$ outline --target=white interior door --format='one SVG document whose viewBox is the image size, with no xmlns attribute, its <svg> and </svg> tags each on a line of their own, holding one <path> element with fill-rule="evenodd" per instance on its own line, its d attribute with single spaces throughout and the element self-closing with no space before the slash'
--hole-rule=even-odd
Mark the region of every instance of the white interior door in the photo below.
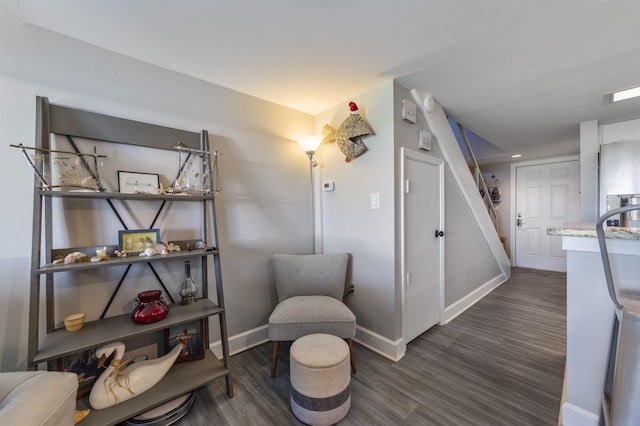
<svg viewBox="0 0 640 426">
<path fill-rule="evenodd" d="M 566 256 L 561 246 L 561 237 L 547 235 L 547 228 L 565 223 L 575 223 L 579 221 L 579 164 L 578 160 L 516 167 L 516 201 L 515 252 L 516 266 L 553 271 L 566 271 Z"/>
<path fill-rule="evenodd" d="M 405 342 L 409 342 L 439 322 L 441 314 L 443 237 L 436 235 L 436 231 L 442 231 L 442 160 L 422 154 L 404 151 L 405 155 L 403 160 L 404 206 L 404 259 L 403 338 Z"/>
</svg>

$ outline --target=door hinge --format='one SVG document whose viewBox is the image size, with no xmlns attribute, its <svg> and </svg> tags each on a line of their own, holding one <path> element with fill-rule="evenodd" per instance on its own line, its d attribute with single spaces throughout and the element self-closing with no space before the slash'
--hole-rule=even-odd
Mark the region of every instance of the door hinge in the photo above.
<svg viewBox="0 0 640 426">
<path fill-rule="evenodd" d="M 406 273 L 405 281 L 405 285 L 407 288 L 410 284 L 410 274 L 408 273 Z"/>
<path fill-rule="evenodd" d="M 407 180 L 405 182 L 405 193 L 408 194 L 410 193 L 410 182 L 411 181 Z"/>
</svg>

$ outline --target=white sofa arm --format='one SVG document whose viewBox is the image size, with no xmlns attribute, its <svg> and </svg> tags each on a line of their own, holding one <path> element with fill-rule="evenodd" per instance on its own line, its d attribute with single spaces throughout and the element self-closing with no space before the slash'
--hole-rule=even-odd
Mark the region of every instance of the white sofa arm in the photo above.
<svg viewBox="0 0 640 426">
<path fill-rule="evenodd" d="M 27 372 L 6 372 L 0 373 L 0 425 L 66 426 L 72 426 L 74 422 L 74 415 L 76 407 L 76 399 L 78 384 L 76 375 L 72 373 L 39 371 L 31 371 Z"/>
</svg>

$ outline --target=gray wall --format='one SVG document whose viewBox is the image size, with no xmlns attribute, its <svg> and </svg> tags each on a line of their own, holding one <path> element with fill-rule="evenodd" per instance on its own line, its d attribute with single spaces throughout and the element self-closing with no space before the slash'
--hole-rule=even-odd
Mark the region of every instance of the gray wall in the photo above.
<svg viewBox="0 0 640 426">
<path fill-rule="evenodd" d="M 268 260 L 274 252 L 305 253 L 311 250 L 311 218 L 307 157 L 293 140 L 304 133 L 319 133 L 324 123 L 336 127 L 348 116 L 348 101 L 354 100 L 375 133 L 363 139 L 370 150 L 348 165 L 338 147 L 326 145 L 319 147 L 316 187 L 326 180 L 335 181 L 335 192 L 317 192 L 317 230 L 319 252 L 347 251 L 354 255 L 350 276 L 357 293 L 348 301 L 358 317 L 359 326 L 394 343 L 401 337 L 400 281 L 397 275 L 398 153 L 401 146 L 415 148 L 418 128 L 426 125 L 420 113 L 417 126 L 408 126 L 400 119 L 400 100 L 412 97 L 408 89 L 390 81 L 346 101 L 314 117 L 111 52 L 22 22 L 10 2 L 0 2 L 0 93 L 0 137 L 0 173 L 3 207 L 0 211 L 0 257 L 0 371 L 26 368 L 27 320 L 30 258 L 33 176 L 17 150 L 7 147 L 11 142 L 32 145 L 35 137 L 35 95 L 47 96 L 53 103 L 194 131 L 208 129 L 213 147 L 222 152 L 221 169 L 223 191 L 217 199 L 219 233 L 230 335 L 261 336 L 268 317 L 277 299 Z M 483 256 L 485 243 L 448 170 L 445 175 L 446 195 L 446 301 L 452 303 L 482 285 L 495 269 Z M 370 193 L 380 193 L 380 210 L 370 210 Z M 88 310 L 99 308 L 96 304 L 81 305 Z M 170 227 L 180 219 L 173 219 L 162 226 Z M 252 345 L 250 336 L 243 344 Z"/>
<path fill-rule="evenodd" d="M 322 239 L 323 251 L 327 253 L 344 251 L 353 254 L 351 279 L 355 284 L 356 294 L 347 301 L 358 319 L 358 325 L 390 339 L 397 335 L 395 298 L 394 251 L 395 234 L 394 169 L 393 82 L 389 81 L 378 87 L 349 99 L 314 118 L 318 132 L 326 124 L 336 128 L 349 116 L 348 102 L 352 100 L 358 104 L 361 116 L 368 122 L 374 133 L 362 138 L 369 150 L 348 164 L 344 161 L 345 157 L 336 144 L 323 145 L 319 151 L 319 181 L 330 180 L 335 181 L 335 192 L 321 192 L 322 224 Z M 380 193 L 380 210 L 370 210 L 370 193 Z"/>
<path fill-rule="evenodd" d="M 509 263 L 500 244 L 459 147 L 442 107 L 437 102 L 434 111 L 419 114 L 426 117 L 427 123 L 418 120 L 419 125 L 428 125 L 431 132 L 438 138 L 432 153 L 445 159 L 445 222 L 444 226 L 445 241 L 445 322 L 456 316 L 486 293 L 510 277 Z M 417 136 L 414 132 L 409 138 L 398 142 L 409 148 L 415 148 L 417 144 Z M 408 90 L 399 85 L 398 93 L 405 97 L 409 96 Z M 426 99 L 426 94 L 416 92 L 416 98 L 422 100 Z M 396 104 L 400 109 L 400 99 L 396 98 Z M 420 110 L 422 102 L 418 102 Z"/>
<path fill-rule="evenodd" d="M 225 294 L 228 310 L 229 333 L 233 335 L 264 325 L 275 301 L 275 290 L 270 279 L 268 259 L 273 252 L 303 252 L 311 242 L 311 220 L 309 212 L 306 156 L 292 139 L 313 130 L 313 117 L 180 74 L 119 55 L 40 28 L 24 24 L 17 15 L 12 2 L 1 1 L 0 6 L 0 141 L 0 189 L 3 206 L 0 210 L 0 311 L 0 370 L 7 371 L 26 368 L 27 325 L 33 186 L 33 174 L 17 150 L 9 147 L 12 142 L 33 145 L 35 136 L 35 95 L 45 95 L 54 103 L 195 131 L 208 129 L 213 146 L 222 152 L 221 169 L 223 190 L 217 201 Z"/>
<path fill-rule="evenodd" d="M 322 249 L 325 253 L 345 251 L 353 255 L 351 278 L 357 292 L 347 302 L 357 315 L 358 325 L 391 341 L 402 338 L 402 311 L 400 265 L 400 169 L 400 148 L 417 149 L 419 130 L 428 128 L 423 115 L 418 111 L 416 124 L 409 124 L 401 119 L 401 103 L 403 98 L 413 99 L 410 90 L 396 82 L 388 82 L 350 99 L 315 117 L 316 132 L 320 133 L 323 125 L 328 124 L 335 128 L 348 116 L 348 102 L 353 99 L 358 105 L 361 113 L 376 134 L 362 137 L 368 151 L 349 163 L 344 163 L 344 156 L 336 145 L 321 145 L 317 152 L 318 166 L 316 172 L 317 187 L 324 181 L 335 181 L 335 192 L 318 192 L 322 219 L 321 233 Z M 445 164 L 445 229 L 447 236 L 445 243 L 445 308 L 463 298 L 500 274 L 500 269 L 492 255 L 481 231 L 451 173 L 450 164 Z M 380 193 L 380 210 L 370 210 L 370 195 L 374 192 Z M 442 158 L 437 143 L 430 154 Z"/>
</svg>

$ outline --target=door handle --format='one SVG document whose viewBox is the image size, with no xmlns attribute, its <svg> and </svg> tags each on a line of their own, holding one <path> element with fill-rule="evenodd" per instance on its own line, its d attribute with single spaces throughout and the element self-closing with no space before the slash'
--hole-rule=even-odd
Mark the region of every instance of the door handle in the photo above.
<svg viewBox="0 0 640 426">
<path fill-rule="evenodd" d="M 444 236 L 444 232 L 441 230 L 437 230 L 436 228 L 435 233 L 435 238 L 442 237 Z"/>
<path fill-rule="evenodd" d="M 516 221 L 516 225 L 517 227 L 521 227 L 523 223 L 522 219 L 521 214 L 518 214 L 517 217 Z"/>
</svg>

